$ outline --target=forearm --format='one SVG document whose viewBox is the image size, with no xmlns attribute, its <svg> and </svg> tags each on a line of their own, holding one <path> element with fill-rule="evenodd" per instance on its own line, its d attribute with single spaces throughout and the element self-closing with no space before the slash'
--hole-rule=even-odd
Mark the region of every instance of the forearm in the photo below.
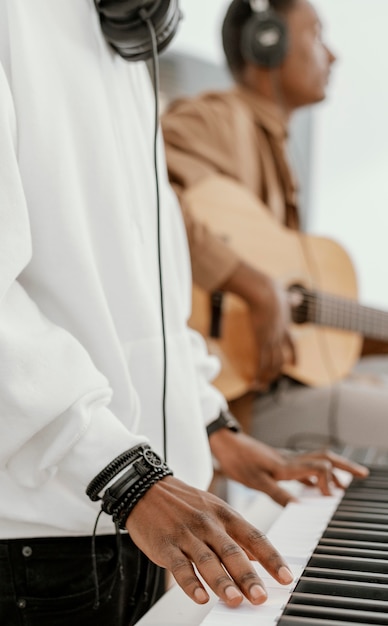
<svg viewBox="0 0 388 626">
<path fill-rule="evenodd" d="M 265 305 L 268 303 L 268 299 L 273 297 L 275 283 L 269 276 L 240 260 L 236 265 L 233 271 L 220 286 L 220 290 L 230 292 L 239 296 L 249 303 L 256 303 L 260 301 Z"/>
<path fill-rule="evenodd" d="M 283 464 L 284 460 L 280 452 L 273 448 L 268 446 L 262 442 L 253 439 L 249 436 L 241 432 L 236 433 L 224 427 L 212 434 L 209 438 L 209 444 L 213 455 L 222 465 L 225 460 L 229 467 L 231 459 L 235 456 L 237 463 L 241 463 L 240 453 L 242 444 L 249 446 L 254 441 L 255 459 L 262 469 L 271 474 L 275 472 L 276 467 Z"/>
</svg>

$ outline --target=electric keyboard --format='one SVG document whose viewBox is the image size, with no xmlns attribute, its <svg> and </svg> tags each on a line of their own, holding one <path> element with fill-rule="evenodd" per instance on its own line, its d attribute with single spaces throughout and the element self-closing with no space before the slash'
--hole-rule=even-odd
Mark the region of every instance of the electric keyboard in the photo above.
<svg viewBox="0 0 388 626">
<path fill-rule="evenodd" d="M 319 496 L 315 489 L 304 490 L 297 503 L 288 505 L 267 534 L 269 538 L 285 559 L 296 577 L 294 583 L 285 587 L 279 584 L 258 564 L 257 569 L 268 591 L 268 599 L 264 605 L 254 606 L 245 600 L 237 609 L 230 609 L 219 600 L 201 624 L 205 626 L 236 626 L 241 623 L 247 626 L 347 626 L 351 623 L 361 626 L 380 624 L 388 625 L 388 467 L 376 466 L 370 468 L 370 476 L 364 480 L 353 480 L 345 492 L 338 490 L 330 497 Z"/>
</svg>

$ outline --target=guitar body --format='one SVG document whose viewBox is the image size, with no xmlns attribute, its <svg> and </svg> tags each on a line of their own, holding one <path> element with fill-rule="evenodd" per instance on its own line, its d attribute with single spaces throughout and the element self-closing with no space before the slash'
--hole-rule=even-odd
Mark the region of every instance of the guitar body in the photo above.
<svg viewBox="0 0 388 626">
<path fill-rule="evenodd" d="M 357 299 L 357 283 L 354 268 L 347 254 L 341 246 L 329 239 L 302 234 L 280 225 L 259 200 L 239 184 L 224 177 L 216 176 L 207 179 L 188 191 L 185 196 L 185 200 L 194 216 L 229 244 L 238 254 L 241 259 L 277 280 L 285 289 L 294 284 L 353 299 Z M 229 401 L 254 388 L 256 365 L 256 351 L 249 311 L 243 300 L 232 294 L 224 294 L 222 305 L 221 336 L 216 339 L 209 337 L 211 310 L 209 294 L 194 285 L 193 292 L 193 308 L 190 325 L 201 333 L 207 340 L 209 351 L 220 358 L 222 366 L 221 373 L 215 383 Z M 291 325 L 291 332 L 296 348 L 297 364 L 284 368 L 284 373 L 305 384 L 315 386 L 328 385 L 346 376 L 359 357 L 362 339 L 358 333 L 322 327 L 308 323 Z"/>
</svg>

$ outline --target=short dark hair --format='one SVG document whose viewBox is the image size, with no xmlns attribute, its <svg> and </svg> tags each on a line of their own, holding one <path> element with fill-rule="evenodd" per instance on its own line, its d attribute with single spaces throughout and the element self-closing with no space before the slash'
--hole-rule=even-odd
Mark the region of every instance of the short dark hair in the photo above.
<svg viewBox="0 0 388 626">
<path fill-rule="evenodd" d="M 227 64 L 232 75 L 238 80 L 246 63 L 241 52 L 241 45 L 242 31 L 245 24 L 253 13 L 248 0 L 232 0 L 224 18 L 222 28 L 222 42 Z M 270 0 L 270 4 L 271 8 L 280 13 L 286 13 L 293 8 L 297 0 Z"/>
</svg>

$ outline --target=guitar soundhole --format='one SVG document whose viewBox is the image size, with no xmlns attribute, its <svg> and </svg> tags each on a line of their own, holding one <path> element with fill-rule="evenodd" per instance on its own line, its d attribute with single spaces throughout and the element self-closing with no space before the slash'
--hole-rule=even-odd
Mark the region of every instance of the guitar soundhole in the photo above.
<svg viewBox="0 0 388 626">
<path fill-rule="evenodd" d="M 308 290 L 303 285 L 297 284 L 293 284 L 288 287 L 289 301 L 291 309 L 291 315 L 292 321 L 296 324 L 302 324 L 314 320 L 315 312 L 316 299 L 314 294 Z"/>
</svg>

